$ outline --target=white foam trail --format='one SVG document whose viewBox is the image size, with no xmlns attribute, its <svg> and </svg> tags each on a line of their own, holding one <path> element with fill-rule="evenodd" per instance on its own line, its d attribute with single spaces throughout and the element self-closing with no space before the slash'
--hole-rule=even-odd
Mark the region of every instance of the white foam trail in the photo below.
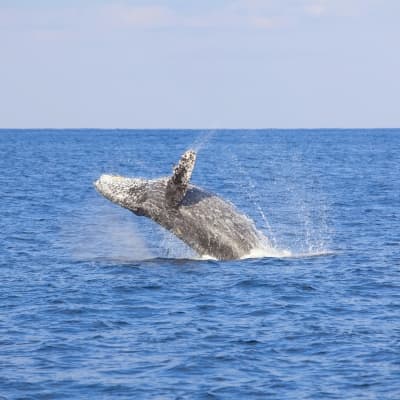
<svg viewBox="0 0 400 400">
<path fill-rule="evenodd" d="M 327 256 L 335 254 L 333 251 L 326 250 L 324 251 L 319 251 L 304 253 L 294 253 L 289 250 L 270 248 L 256 248 L 246 255 L 240 258 L 243 259 L 251 259 L 274 258 L 301 258 L 316 257 Z"/>
</svg>

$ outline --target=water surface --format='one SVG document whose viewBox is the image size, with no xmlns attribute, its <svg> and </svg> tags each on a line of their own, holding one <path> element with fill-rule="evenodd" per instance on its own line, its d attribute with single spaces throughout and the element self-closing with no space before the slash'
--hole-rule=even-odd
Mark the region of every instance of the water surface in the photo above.
<svg viewBox="0 0 400 400">
<path fill-rule="evenodd" d="M 283 131 L 100 131 L 4 130 L 0 134 L 0 396 L 7 399 L 69 399 L 73 398 L 164 399 L 400 399 L 400 130 Z M 103 172 L 151 178 L 169 174 L 182 152 L 191 146 L 200 149 L 192 182 L 231 200 L 242 211 L 249 215 L 275 248 L 290 251 L 293 257 L 271 257 L 223 262 L 198 259 L 189 249 L 151 222 L 111 204 L 97 194 L 91 184 Z"/>
</svg>

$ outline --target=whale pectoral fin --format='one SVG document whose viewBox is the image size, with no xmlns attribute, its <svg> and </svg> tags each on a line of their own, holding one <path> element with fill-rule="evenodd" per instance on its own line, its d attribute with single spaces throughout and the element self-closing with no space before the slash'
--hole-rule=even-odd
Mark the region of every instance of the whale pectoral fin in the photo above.
<svg viewBox="0 0 400 400">
<path fill-rule="evenodd" d="M 178 164 L 174 167 L 173 171 L 173 175 L 168 179 L 165 197 L 169 206 L 175 207 L 179 206 L 185 195 L 187 190 L 195 163 L 196 159 L 196 153 L 192 150 L 187 150 L 182 156 Z"/>
</svg>

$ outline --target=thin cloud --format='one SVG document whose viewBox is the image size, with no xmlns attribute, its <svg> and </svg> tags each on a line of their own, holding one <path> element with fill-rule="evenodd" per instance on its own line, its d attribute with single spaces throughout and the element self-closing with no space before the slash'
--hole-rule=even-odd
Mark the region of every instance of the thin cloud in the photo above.
<svg viewBox="0 0 400 400">
<path fill-rule="evenodd" d="M 57 6 L 53 4 L 47 7 L 21 6 L 0 7 L 0 30 L 23 32 L 43 31 L 43 37 L 51 37 L 50 32 L 63 31 L 73 34 L 82 31 L 101 31 L 105 32 L 121 29 L 150 30 L 174 29 L 221 30 L 272 30 L 283 29 L 299 23 L 309 17 L 318 18 L 335 16 L 342 17 L 359 15 L 366 8 L 366 4 L 376 4 L 376 0 L 319 0 L 289 0 L 285 2 L 278 0 L 243 0 L 227 1 L 218 6 L 197 8 L 194 6 L 185 10 L 169 5 L 163 5 L 155 0 L 150 5 L 136 5 L 115 2 L 86 4 L 80 7 Z"/>
<path fill-rule="evenodd" d="M 157 5 L 145 6 L 120 6 L 111 5 L 109 6 L 105 6 L 100 10 L 99 15 L 101 18 L 102 22 L 107 22 L 120 27 L 149 28 L 166 28 L 179 25 L 181 21 L 179 17 L 173 10 L 166 7 Z"/>
<path fill-rule="evenodd" d="M 237 0 L 229 3 L 228 8 L 234 12 L 243 15 L 265 18 L 265 17 L 283 20 L 300 20 L 309 17 L 352 17 L 359 16 L 376 7 L 380 7 L 379 0 L 288 0 L 284 2 L 281 0 Z"/>
<path fill-rule="evenodd" d="M 325 4 L 321 2 L 314 2 L 314 3 L 307 5 L 304 7 L 306 14 L 308 14 L 315 17 L 320 17 L 324 15 L 325 12 L 326 14 L 327 9 L 326 4 Z"/>
<path fill-rule="evenodd" d="M 218 9 L 211 9 L 198 15 L 181 13 L 171 7 L 167 7 L 158 5 L 140 6 L 123 5 L 115 6 L 104 6 L 100 13 L 103 23 L 111 23 L 114 27 L 127 28 L 139 28 L 152 29 L 175 28 L 212 29 L 250 29 L 254 28 L 261 29 L 275 29 L 286 26 L 288 22 L 286 18 L 265 13 L 253 12 L 255 9 L 249 12 L 243 13 L 243 4 L 234 2 L 236 3 L 227 3 L 227 5 Z"/>
<path fill-rule="evenodd" d="M 93 15 L 93 10 L 84 7 L 80 8 L 63 6 L 59 7 L 51 6 L 46 7 L 22 6 L 15 6 L 1 7 L 0 5 L 0 29 L 15 30 L 46 29 L 54 30 L 75 27 L 81 24 L 81 22 L 87 20 L 90 15 Z"/>
<path fill-rule="evenodd" d="M 370 9 L 374 1 L 362 0 L 310 0 L 305 3 L 304 8 L 305 14 L 314 17 L 356 17 L 362 15 L 366 9 Z"/>
</svg>

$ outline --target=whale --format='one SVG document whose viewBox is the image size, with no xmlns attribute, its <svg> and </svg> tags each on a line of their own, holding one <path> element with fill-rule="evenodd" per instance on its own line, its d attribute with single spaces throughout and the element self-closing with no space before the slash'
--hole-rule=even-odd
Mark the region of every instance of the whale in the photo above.
<svg viewBox="0 0 400 400">
<path fill-rule="evenodd" d="M 196 152 L 190 148 L 181 157 L 178 163 L 173 168 L 172 175 L 153 179 L 125 177 L 117 175 L 103 174 L 94 183 L 96 190 L 107 199 L 116 204 L 131 211 L 137 216 L 149 218 L 173 234 L 189 246 L 201 257 L 210 257 L 220 260 L 231 260 L 243 258 L 253 251 L 264 247 L 267 238 L 256 228 L 254 221 L 241 212 L 230 202 L 211 192 L 192 184 L 191 179 L 196 160 Z"/>
</svg>

